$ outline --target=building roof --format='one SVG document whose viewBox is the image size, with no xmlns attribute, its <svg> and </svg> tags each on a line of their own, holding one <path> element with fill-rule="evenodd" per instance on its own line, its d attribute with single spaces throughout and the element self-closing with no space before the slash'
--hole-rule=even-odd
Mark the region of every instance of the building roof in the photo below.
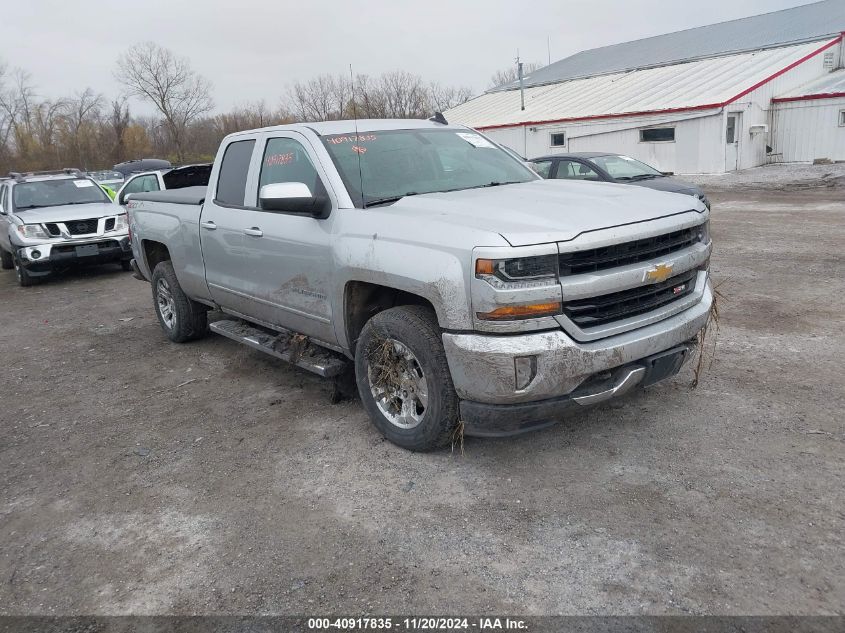
<svg viewBox="0 0 845 633">
<path fill-rule="evenodd" d="M 841 34 L 845 29 L 845 3 L 841 0 L 826 0 L 783 10 L 647 38 L 583 51 L 537 70 L 524 78 L 524 86 L 537 86 L 574 79 L 679 63 L 685 61 L 826 39 Z M 511 82 L 493 90 L 505 90 L 518 88 L 518 82 Z"/>
<path fill-rule="evenodd" d="M 483 94 L 444 113 L 448 121 L 482 129 L 596 119 L 644 114 L 713 109 L 735 101 L 772 79 L 839 42 L 841 38 L 837 37 L 825 42 L 816 42 L 699 60 L 678 64 L 571 80 L 525 89 L 526 110 L 520 110 L 520 91 L 500 91 Z"/>
<path fill-rule="evenodd" d="M 845 97 L 845 69 L 834 71 L 823 77 L 818 78 L 774 98 L 773 103 L 783 102 Z"/>
</svg>

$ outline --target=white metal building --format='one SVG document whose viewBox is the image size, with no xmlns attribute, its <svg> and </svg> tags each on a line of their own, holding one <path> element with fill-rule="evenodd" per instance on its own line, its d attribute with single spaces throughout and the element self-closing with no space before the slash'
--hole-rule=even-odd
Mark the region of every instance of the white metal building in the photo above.
<svg viewBox="0 0 845 633">
<path fill-rule="evenodd" d="M 524 110 L 517 82 L 493 89 L 445 113 L 447 120 L 472 126 L 527 157 L 582 151 L 610 151 L 634 156 L 662 170 L 680 173 L 718 173 L 779 161 L 806 161 L 818 158 L 845 160 L 843 141 L 845 134 L 845 74 L 845 0 L 827 0 L 790 9 L 582 52 L 531 73 L 524 81 Z"/>
</svg>

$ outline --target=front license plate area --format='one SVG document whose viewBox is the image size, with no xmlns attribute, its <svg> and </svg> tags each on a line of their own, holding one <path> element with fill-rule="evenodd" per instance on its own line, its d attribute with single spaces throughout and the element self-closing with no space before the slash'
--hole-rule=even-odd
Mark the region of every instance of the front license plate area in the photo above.
<svg viewBox="0 0 845 633">
<path fill-rule="evenodd" d="M 98 254 L 99 249 L 97 244 L 90 244 L 86 245 L 75 246 L 75 252 L 77 256 L 82 257 L 96 255 Z"/>
<path fill-rule="evenodd" d="M 640 361 L 646 366 L 646 374 L 641 384 L 643 387 L 651 385 L 674 375 L 679 371 L 686 359 L 686 355 L 690 353 L 690 349 L 687 347 L 675 348 Z"/>
</svg>

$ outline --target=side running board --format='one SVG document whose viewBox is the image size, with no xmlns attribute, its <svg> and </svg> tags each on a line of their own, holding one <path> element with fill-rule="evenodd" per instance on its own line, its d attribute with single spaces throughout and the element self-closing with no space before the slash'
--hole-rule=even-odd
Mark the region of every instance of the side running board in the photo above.
<svg viewBox="0 0 845 633">
<path fill-rule="evenodd" d="M 220 320 L 210 324 L 210 330 L 255 349 L 327 378 L 338 376 L 347 369 L 349 361 L 341 355 L 310 342 L 306 336 L 288 331 L 282 332 L 269 331 L 239 320 Z"/>
</svg>

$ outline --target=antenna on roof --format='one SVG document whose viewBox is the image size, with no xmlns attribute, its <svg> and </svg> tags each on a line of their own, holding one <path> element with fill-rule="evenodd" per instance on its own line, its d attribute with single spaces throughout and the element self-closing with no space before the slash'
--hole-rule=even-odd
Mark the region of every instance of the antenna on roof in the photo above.
<svg viewBox="0 0 845 633">
<path fill-rule="evenodd" d="M 448 125 L 448 122 L 442 112 L 436 111 L 434 115 L 428 120 L 444 125 Z"/>
<path fill-rule="evenodd" d="M 350 77 L 350 83 L 352 94 L 353 115 L 355 128 L 355 145 L 352 145 L 352 149 L 357 155 L 360 188 L 361 200 L 361 206 L 364 207 L 365 202 L 363 180 L 361 161 L 361 155 L 363 148 L 357 145 L 359 139 L 357 109 L 357 101 L 356 97 L 352 65 L 349 65 Z"/>
</svg>

